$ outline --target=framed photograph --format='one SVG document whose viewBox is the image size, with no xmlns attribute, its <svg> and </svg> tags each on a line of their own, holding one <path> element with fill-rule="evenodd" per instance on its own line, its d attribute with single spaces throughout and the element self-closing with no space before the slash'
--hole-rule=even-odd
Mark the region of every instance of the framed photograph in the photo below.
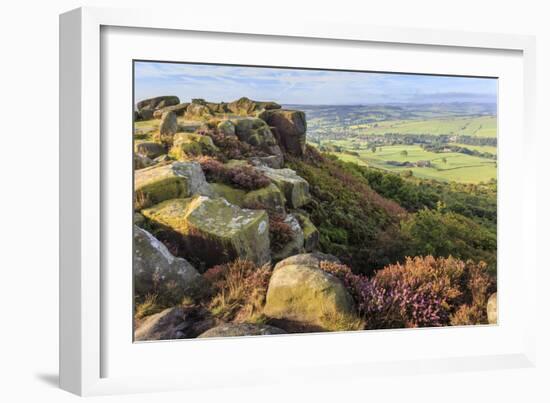
<svg viewBox="0 0 550 403">
<path fill-rule="evenodd" d="M 536 271 L 530 238 L 535 232 L 533 176 L 528 162 L 533 154 L 534 38 L 524 36 L 309 23 L 283 28 L 274 23 L 196 17 L 184 23 L 173 15 L 154 12 L 84 8 L 63 14 L 60 19 L 60 110 L 60 235 L 60 380 L 62 388 L 83 395 L 296 382 L 296 377 L 315 380 L 389 374 L 526 367 L 534 364 L 534 281 Z"/>
</svg>

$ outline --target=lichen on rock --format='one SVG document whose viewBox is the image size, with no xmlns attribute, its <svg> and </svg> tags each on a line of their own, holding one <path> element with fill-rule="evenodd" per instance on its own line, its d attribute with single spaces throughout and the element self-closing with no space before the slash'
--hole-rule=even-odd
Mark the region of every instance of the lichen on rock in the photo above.
<svg viewBox="0 0 550 403">
<path fill-rule="evenodd" d="M 235 127 L 235 133 L 239 139 L 239 140 L 247 143 L 253 146 L 267 149 L 268 147 L 277 145 L 276 140 L 266 122 L 261 119 L 250 117 L 243 117 L 245 118 L 232 119 L 231 121 Z"/>
<path fill-rule="evenodd" d="M 309 324 L 317 327 L 321 330 L 345 330 L 347 322 L 352 329 L 358 322 L 353 299 L 339 279 L 319 269 L 310 266 L 298 265 L 285 265 L 274 271 L 269 284 L 264 311 L 265 315 L 274 319 Z M 335 328 L 337 324 L 344 324 L 342 328 Z"/>
<path fill-rule="evenodd" d="M 289 208 L 298 208 L 308 203 L 311 199 L 309 191 L 309 183 L 304 179 L 296 174 L 294 170 L 286 168 L 280 169 L 274 169 L 263 166 L 257 168 L 274 183 L 278 186 L 285 196 L 287 204 Z"/>
<path fill-rule="evenodd" d="M 195 196 L 190 198 L 168 200 L 141 212 L 151 223 L 168 232 L 184 251 L 192 255 L 203 263 L 202 269 L 231 261 L 237 258 L 247 259 L 258 265 L 262 265 L 270 261 L 270 247 L 267 215 L 265 211 L 244 209 L 230 203 L 222 197 L 212 198 L 201 196 Z"/>
<path fill-rule="evenodd" d="M 173 144 L 168 155 L 178 160 L 187 161 L 194 157 L 205 155 L 211 155 L 217 151 L 217 148 L 210 137 L 194 133 L 179 132 L 173 135 Z"/>
<path fill-rule="evenodd" d="M 134 255 L 133 260 L 134 290 L 136 298 L 144 298 L 148 295 L 158 295 L 162 298 L 169 299 L 174 302 L 180 301 L 185 296 L 197 296 L 205 286 L 205 282 L 202 277 L 188 261 L 180 257 L 174 257 L 162 243 L 147 231 L 134 225 Z"/>
<path fill-rule="evenodd" d="M 199 163 L 195 162 L 174 162 L 169 164 L 150 167 L 135 172 L 135 208 L 138 210 L 169 199 L 178 198 L 184 198 L 194 194 L 200 194 L 209 196 L 214 194 L 207 182 Z"/>
</svg>

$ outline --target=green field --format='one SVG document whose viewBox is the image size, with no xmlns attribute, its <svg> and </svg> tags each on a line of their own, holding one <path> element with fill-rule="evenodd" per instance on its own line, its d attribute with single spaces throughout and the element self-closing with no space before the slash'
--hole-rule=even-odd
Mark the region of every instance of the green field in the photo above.
<svg viewBox="0 0 550 403">
<path fill-rule="evenodd" d="M 479 137 L 496 137 L 497 133 L 497 124 L 495 116 L 480 116 L 478 117 L 456 117 L 415 120 L 390 120 L 349 126 L 350 130 L 366 135 L 383 135 L 387 133 L 404 134 L 458 135 L 463 135 Z"/>
<path fill-rule="evenodd" d="M 359 154 L 358 156 L 338 152 L 332 153 L 342 160 L 395 172 L 412 171 L 414 176 L 422 178 L 467 183 L 474 183 L 485 182 L 496 178 L 497 170 L 495 161 L 488 159 L 457 153 L 435 153 L 427 151 L 416 145 L 382 146 L 375 152 L 361 148 L 353 150 Z M 388 161 L 406 162 L 430 161 L 431 167 L 401 167 L 390 165 Z M 350 141 L 332 141 L 331 144 L 338 145 L 348 149 Z M 407 152 L 406 156 L 402 154 L 403 150 Z"/>
<path fill-rule="evenodd" d="M 457 143 L 448 143 L 451 145 L 462 147 L 481 152 L 487 152 L 496 155 L 497 153 L 497 147 L 493 146 L 483 146 L 469 145 Z"/>
</svg>

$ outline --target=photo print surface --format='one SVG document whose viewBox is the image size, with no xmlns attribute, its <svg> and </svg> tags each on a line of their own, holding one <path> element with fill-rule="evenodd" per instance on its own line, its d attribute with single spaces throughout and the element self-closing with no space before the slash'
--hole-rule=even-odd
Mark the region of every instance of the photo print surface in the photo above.
<svg viewBox="0 0 550 403">
<path fill-rule="evenodd" d="M 428 327 L 484 325 L 497 323 L 497 78 L 222 65 L 148 61 L 134 61 L 133 147 L 134 179 L 133 305 L 134 341 L 139 341 Z"/>
</svg>

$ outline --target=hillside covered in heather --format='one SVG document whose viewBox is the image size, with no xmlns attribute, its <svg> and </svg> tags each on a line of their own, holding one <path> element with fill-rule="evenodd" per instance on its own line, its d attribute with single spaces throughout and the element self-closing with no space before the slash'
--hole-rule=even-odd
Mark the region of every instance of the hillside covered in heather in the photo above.
<svg viewBox="0 0 550 403">
<path fill-rule="evenodd" d="M 347 161 L 308 142 L 307 116 L 303 110 L 284 108 L 274 102 L 257 102 L 244 97 L 229 103 L 213 103 L 197 98 L 184 103 L 174 96 L 162 96 L 137 102 L 134 114 L 134 340 L 149 340 L 391 328 L 483 324 L 496 322 L 496 182 L 478 184 L 436 181 Z"/>
</svg>

